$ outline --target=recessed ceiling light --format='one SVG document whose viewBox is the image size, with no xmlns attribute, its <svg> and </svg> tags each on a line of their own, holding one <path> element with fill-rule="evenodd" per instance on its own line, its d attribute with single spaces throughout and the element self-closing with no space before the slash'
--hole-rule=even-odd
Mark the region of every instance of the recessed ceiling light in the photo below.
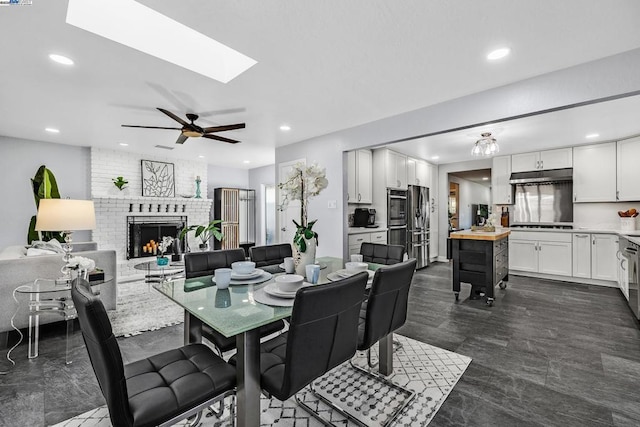
<svg viewBox="0 0 640 427">
<path fill-rule="evenodd" d="M 204 158 L 206 156 L 202 155 L 197 156 L 200 158 Z"/>
<path fill-rule="evenodd" d="M 55 128 L 51 128 L 47 127 L 46 129 L 45 127 L 45 131 L 46 131 L 50 133 L 60 133 L 60 131 L 59 130 Z"/>
<path fill-rule="evenodd" d="M 500 59 L 510 54 L 510 49 L 505 47 L 503 48 L 495 49 L 488 54 L 487 57 L 488 60 L 495 60 Z"/>
<path fill-rule="evenodd" d="M 244 160 L 243 162 L 244 164 L 248 164 L 251 162 L 248 160 Z"/>
<path fill-rule="evenodd" d="M 120 146 L 124 146 L 125 147 L 129 145 L 128 143 L 124 143 L 123 142 L 119 143 Z"/>
<path fill-rule="evenodd" d="M 291 127 L 288 125 L 281 125 L 280 128 L 281 131 L 287 131 L 291 130 Z"/>
<path fill-rule="evenodd" d="M 589 139 L 596 138 L 600 136 L 598 133 L 590 133 L 592 134 L 587 134 L 585 137 Z"/>
<path fill-rule="evenodd" d="M 485 181 L 486 181 L 490 179 L 487 177 L 482 177 L 482 180 Z"/>
<path fill-rule="evenodd" d="M 227 83 L 257 63 L 255 60 L 227 46 L 136 1 L 122 0 L 94 0 L 89 2 L 85 0 L 69 0 L 66 18 L 67 23 L 113 41 L 221 82 Z"/>
<path fill-rule="evenodd" d="M 52 61 L 65 65 L 73 65 L 74 61 L 67 57 L 61 55 L 55 54 L 50 54 L 49 57 Z"/>
<path fill-rule="evenodd" d="M 434 160 L 438 160 L 439 158 L 439 156 L 435 155 L 437 156 L 432 156 L 431 159 Z"/>
</svg>

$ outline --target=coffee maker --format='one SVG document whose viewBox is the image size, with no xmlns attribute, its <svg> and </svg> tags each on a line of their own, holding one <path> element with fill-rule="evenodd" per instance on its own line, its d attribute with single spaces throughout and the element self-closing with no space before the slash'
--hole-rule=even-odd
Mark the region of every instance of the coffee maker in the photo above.
<svg viewBox="0 0 640 427">
<path fill-rule="evenodd" d="M 355 208 L 354 214 L 353 227 L 359 227 L 374 228 L 379 227 L 375 224 L 376 210 L 371 208 Z"/>
</svg>

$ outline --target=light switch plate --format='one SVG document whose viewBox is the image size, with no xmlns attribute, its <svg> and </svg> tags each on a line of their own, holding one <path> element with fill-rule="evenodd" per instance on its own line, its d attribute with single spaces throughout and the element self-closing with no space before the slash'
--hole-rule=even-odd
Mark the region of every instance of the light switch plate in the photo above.
<svg viewBox="0 0 640 427">
<path fill-rule="evenodd" d="M 329 200 L 328 203 L 328 208 L 331 209 L 336 209 L 337 207 L 337 201 L 335 200 Z"/>
</svg>

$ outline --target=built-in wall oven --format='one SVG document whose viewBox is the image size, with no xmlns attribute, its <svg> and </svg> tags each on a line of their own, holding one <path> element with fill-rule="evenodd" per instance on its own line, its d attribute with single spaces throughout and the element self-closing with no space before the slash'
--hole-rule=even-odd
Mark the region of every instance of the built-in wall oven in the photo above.
<svg viewBox="0 0 640 427">
<path fill-rule="evenodd" d="M 389 244 L 400 245 L 406 248 L 407 238 L 406 234 L 407 230 L 407 192 L 402 190 L 387 189 L 387 226 L 388 230 L 387 235 L 387 243 Z"/>
<path fill-rule="evenodd" d="M 629 305 L 637 319 L 640 319 L 640 285 L 639 281 L 640 263 L 640 239 L 629 237 L 621 237 L 619 240 L 619 247 L 621 255 L 627 262 L 628 288 L 628 301 Z"/>
</svg>

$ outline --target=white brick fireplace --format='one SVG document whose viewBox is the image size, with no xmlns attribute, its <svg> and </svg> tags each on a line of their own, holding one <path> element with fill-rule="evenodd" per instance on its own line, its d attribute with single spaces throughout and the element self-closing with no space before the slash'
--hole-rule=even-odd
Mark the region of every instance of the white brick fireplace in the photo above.
<svg viewBox="0 0 640 427">
<path fill-rule="evenodd" d="M 127 217 L 177 218 L 186 217 L 188 225 L 209 223 L 212 200 L 204 198 L 198 199 L 180 196 L 195 196 L 195 180 L 198 175 L 201 180 L 201 195 L 207 196 L 207 165 L 203 162 L 189 161 L 94 148 L 91 148 L 91 192 L 96 212 L 96 229 L 92 234 L 92 239 L 97 242 L 100 249 L 115 249 L 117 254 L 119 276 L 142 273 L 133 269 L 133 265 L 142 261 L 141 259 L 127 259 L 127 236 L 128 230 Z M 141 159 L 174 163 L 176 197 L 142 197 Z M 111 180 L 121 175 L 129 181 L 128 188 L 122 191 L 118 190 Z M 192 248 L 199 246 L 190 232 L 189 244 Z"/>
</svg>

